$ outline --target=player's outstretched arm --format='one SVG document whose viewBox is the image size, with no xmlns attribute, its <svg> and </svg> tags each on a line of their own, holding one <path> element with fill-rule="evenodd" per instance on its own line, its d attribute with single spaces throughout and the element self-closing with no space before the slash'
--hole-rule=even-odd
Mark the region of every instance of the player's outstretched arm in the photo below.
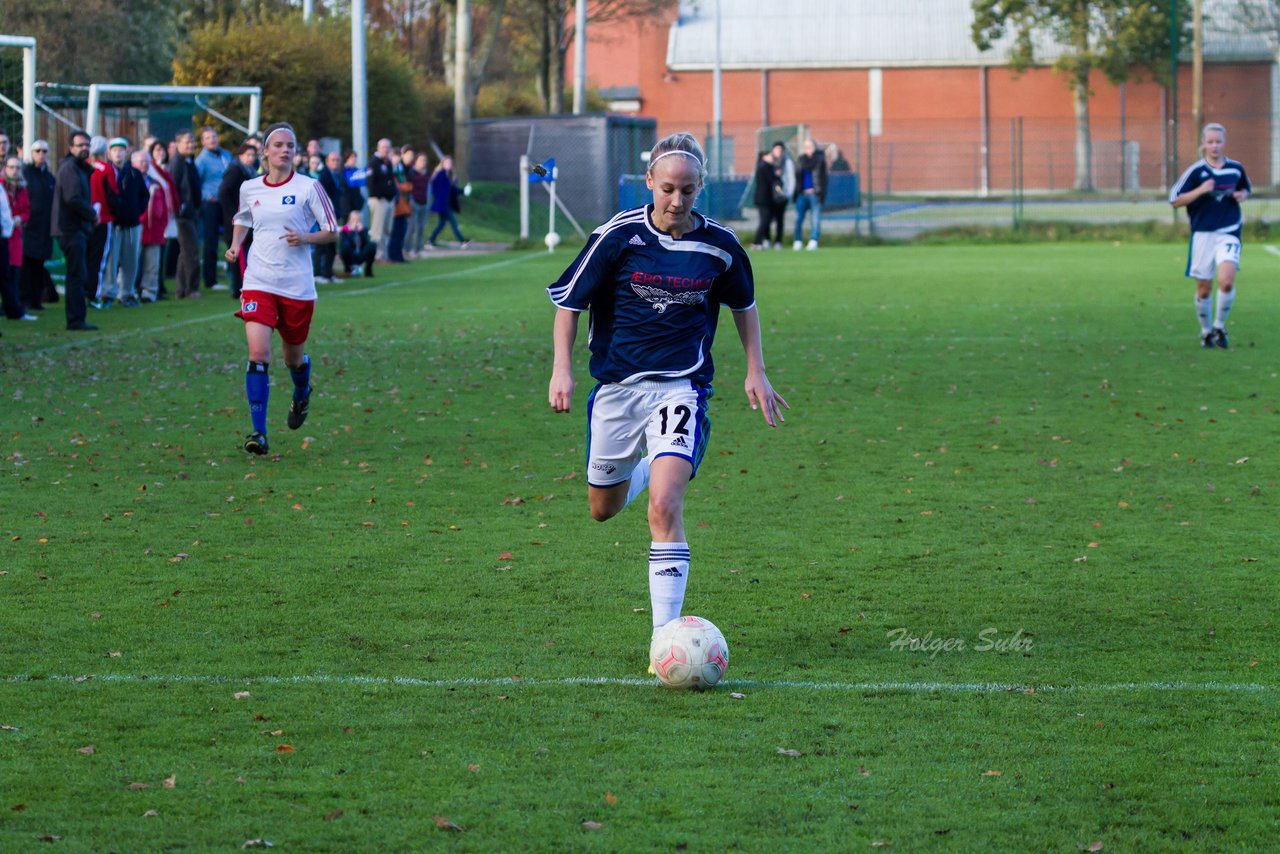
<svg viewBox="0 0 1280 854">
<path fill-rule="evenodd" d="M 747 364 L 745 390 L 748 401 L 753 410 L 761 410 L 765 421 L 771 428 L 784 421 L 783 410 L 790 410 L 789 404 L 773 389 L 766 375 L 762 351 L 761 334 L 758 310 L 754 306 L 744 311 L 732 313 L 743 346 Z"/>
<path fill-rule="evenodd" d="M 565 309 L 558 309 L 555 318 L 553 330 L 553 346 L 554 350 L 553 367 L 549 388 L 549 403 L 555 412 L 569 412 L 574 388 L 574 382 L 572 360 L 572 350 L 577 331 L 579 313 Z"/>
<path fill-rule="evenodd" d="M 224 258 L 229 262 L 236 262 L 243 243 L 250 229 L 244 226 L 237 224 L 233 226 L 233 236 L 231 244 L 224 254 Z"/>
</svg>

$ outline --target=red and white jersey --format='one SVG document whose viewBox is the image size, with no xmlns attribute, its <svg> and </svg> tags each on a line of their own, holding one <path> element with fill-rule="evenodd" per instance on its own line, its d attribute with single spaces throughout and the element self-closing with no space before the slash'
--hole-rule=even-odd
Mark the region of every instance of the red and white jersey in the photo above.
<svg viewBox="0 0 1280 854">
<path fill-rule="evenodd" d="M 247 256 L 243 290 L 260 290 L 295 299 L 315 300 L 317 296 L 313 273 L 311 245 L 292 246 L 284 239 L 287 227 L 305 235 L 318 223 L 320 230 L 337 232 L 338 224 L 328 195 L 320 184 L 310 177 L 293 173 L 281 184 L 270 184 L 265 175 L 245 181 L 240 187 L 239 206 L 233 220 L 234 225 L 253 228 L 254 238 Z"/>
</svg>

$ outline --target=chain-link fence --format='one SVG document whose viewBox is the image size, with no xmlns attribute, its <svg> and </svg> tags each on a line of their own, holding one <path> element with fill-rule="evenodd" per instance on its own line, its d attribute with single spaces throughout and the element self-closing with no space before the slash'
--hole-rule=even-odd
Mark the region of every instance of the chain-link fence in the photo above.
<svg viewBox="0 0 1280 854">
<path fill-rule="evenodd" d="M 725 221 L 754 220 L 750 183 L 758 155 L 773 142 L 782 140 L 794 158 L 797 138 L 812 136 L 825 154 L 833 181 L 822 216 L 824 232 L 848 232 L 905 238 L 925 231 L 953 227 L 1019 227 L 1028 222 L 1113 223 L 1174 222 L 1176 213 L 1168 206 L 1168 189 L 1198 156 L 1198 133 L 1187 116 L 1176 125 L 1159 116 L 1093 118 L 1086 148 L 1079 146 L 1074 120 L 1013 116 L 987 120 L 921 119 L 868 124 L 827 122 L 765 129 L 746 123 L 724 124 L 721 144 L 723 168 L 717 173 L 714 127 L 704 121 L 663 123 L 659 135 L 679 129 L 692 130 L 707 140 L 711 181 L 699 207 Z M 1269 194 L 1280 171 L 1280 152 L 1274 150 L 1270 114 L 1229 117 L 1227 155 L 1245 164 L 1254 188 L 1254 198 L 1245 205 L 1247 219 L 1280 222 L 1280 203 Z M 841 183 L 854 190 L 833 193 Z"/>
</svg>

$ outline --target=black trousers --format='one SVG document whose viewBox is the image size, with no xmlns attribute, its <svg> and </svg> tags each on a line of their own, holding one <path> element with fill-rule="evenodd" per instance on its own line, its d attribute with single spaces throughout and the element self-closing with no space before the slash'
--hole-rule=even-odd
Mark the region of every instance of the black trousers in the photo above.
<svg viewBox="0 0 1280 854">
<path fill-rule="evenodd" d="M 24 256 L 22 268 L 21 288 L 22 298 L 25 305 L 30 308 L 37 308 L 41 307 L 48 289 L 53 287 L 50 275 L 45 267 L 45 260 Z"/>
<path fill-rule="evenodd" d="M 85 323 L 87 315 L 86 290 L 88 283 L 87 253 L 88 237 L 81 232 L 70 236 L 59 237 L 58 242 L 66 261 L 65 294 L 64 302 L 66 321 L 68 328 L 79 326 Z"/>
<path fill-rule="evenodd" d="M 362 251 L 358 251 L 350 249 L 344 249 L 341 253 L 342 261 L 349 274 L 356 265 L 369 265 L 373 263 L 376 257 L 377 247 L 376 243 L 371 241 L 365 245 Z"/>
<path fill-rule="evenodd" d="M 219 238 L 222 219 L 221 207 L 217 201 L 206 200 L 201 203 L 202 239 L 203 282 L 206 289 L 214 286 L 217 282 L 218 263 L 220 259 L 219 247 L 220 243 Z"/>
</svg>

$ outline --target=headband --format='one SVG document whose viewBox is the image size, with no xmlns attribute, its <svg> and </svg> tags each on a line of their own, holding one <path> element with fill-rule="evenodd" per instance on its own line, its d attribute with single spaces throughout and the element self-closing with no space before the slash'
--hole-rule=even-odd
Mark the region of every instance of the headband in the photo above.
<svg viewBox="0 0 1280 854">
<path fill-rule="evenodd" d="M 291 128 L 285 126 L 275 128 L 275 129 L 268 133 L 263 142 L 264 147 L 269 144 L 271 137 L 278 132 L 287 132 L 294 133 Z M 296 133 L 295 136 L 296 141 Z"/>
<path fill-rule="evenodd" d="M 676 154 L 684 155 L 694 160 L 698 167 L 702 168 L 702 161 L 694 154 L 685 150 L 676 149 L 667 151 L 650 160 L 649 168 L 652 169 L 654 164 L 663 157 Z"/>
</svg>

